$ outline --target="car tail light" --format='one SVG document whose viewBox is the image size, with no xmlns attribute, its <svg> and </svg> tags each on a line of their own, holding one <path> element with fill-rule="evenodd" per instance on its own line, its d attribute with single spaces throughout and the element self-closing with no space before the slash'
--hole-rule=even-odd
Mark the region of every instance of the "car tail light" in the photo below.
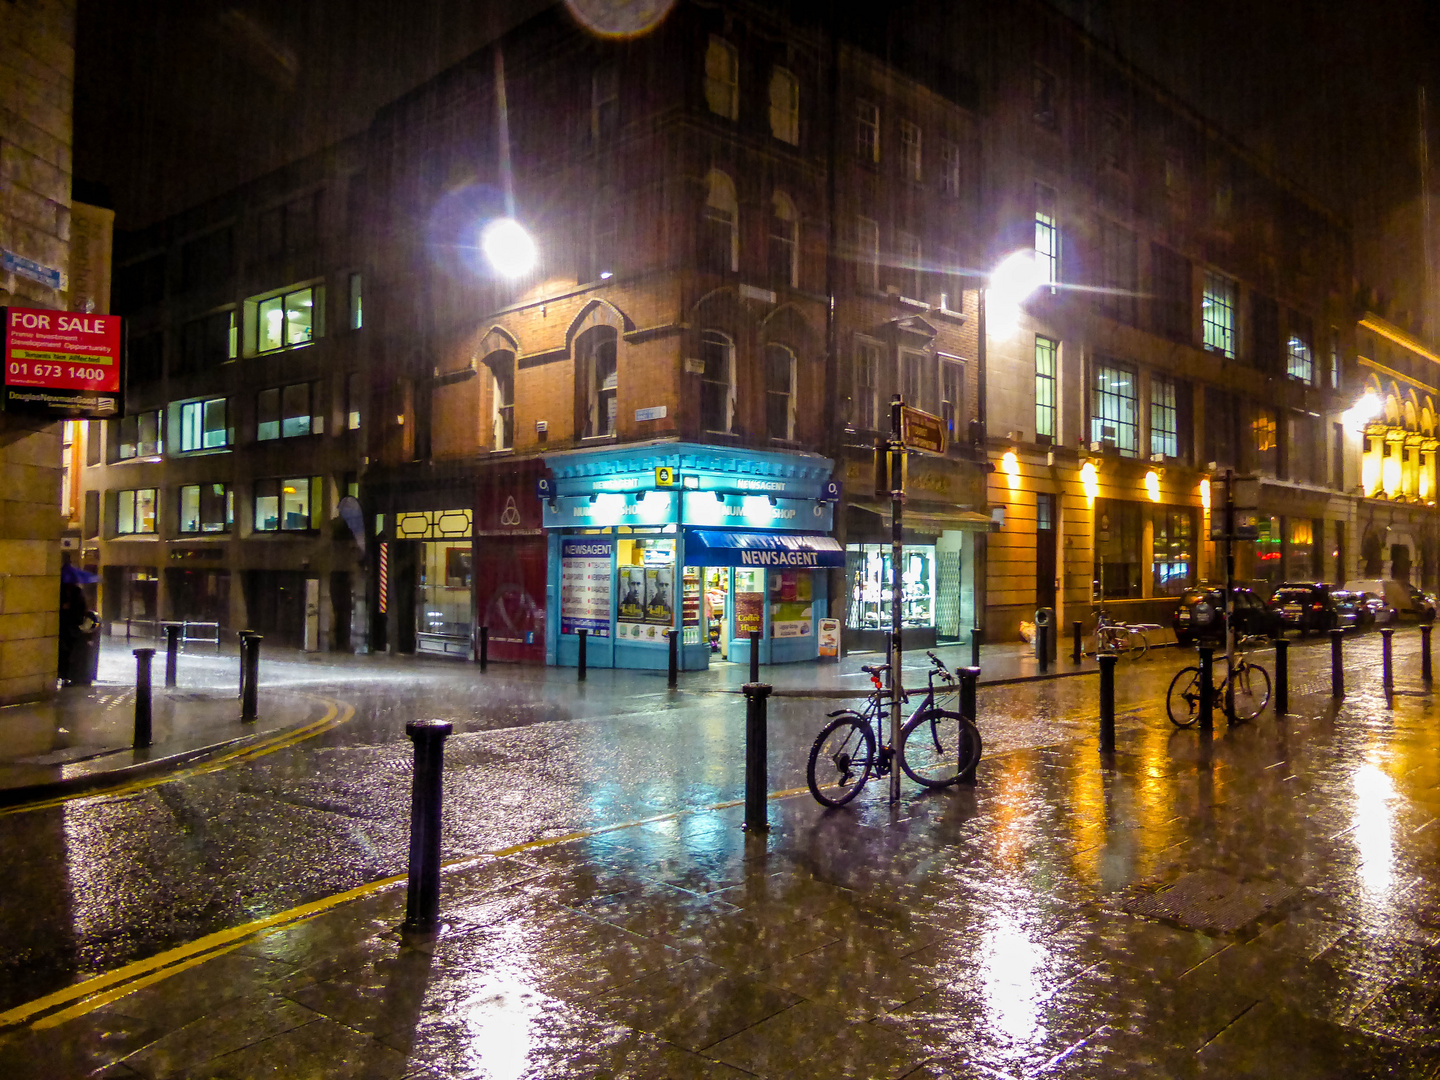
<svg viewBox="0 0 1440 1080">
<path fill-rule="evenodd" d="M 1323 609 L 1323 604 L 1317 602 L 1312 605 L 1313 610 L 1319 611 Z"/>
</svg>

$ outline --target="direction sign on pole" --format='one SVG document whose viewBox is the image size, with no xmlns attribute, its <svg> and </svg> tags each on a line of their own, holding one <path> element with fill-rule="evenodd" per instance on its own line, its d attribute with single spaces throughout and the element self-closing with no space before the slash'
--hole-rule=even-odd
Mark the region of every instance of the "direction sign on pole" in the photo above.
<svg viewBox="0 0 1440 1080">
<path fill-rule="evenodd" d="M 915 408 L 903 406 L 901 410 L 901 440 L 907 450 L 911 450 L 943 456 L 947 447 L 947 435 L 946 426 L 942 418 Z"/>
</svg>

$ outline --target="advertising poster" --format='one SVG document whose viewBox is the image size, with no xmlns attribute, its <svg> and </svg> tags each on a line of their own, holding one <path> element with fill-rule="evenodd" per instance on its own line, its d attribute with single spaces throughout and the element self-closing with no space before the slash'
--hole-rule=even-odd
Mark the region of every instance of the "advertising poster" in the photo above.
<svg viewBox="0 0 1440 1080">
<path fill-rule="evenodd" d="M 620 623 L 643 623 L 645 618 L 645 599 L 646 595 L 645 568 L 640 566 L 627 565 L 619 568 L 617 619 Z M 626 636 L 625 631 L 621 630 L 621 637 Z"/>
<path fill-rule="evenodd" d="M 121 317 L 40 309 L 2 307 L 4 325 L 3 370 L 3 399 L 0 404 L 5 410 L 35 412 L 59 416 L 100 418 L 120 415 L 122 400 L 122 322 Z"/>
<path fill-rule="evenodd" d="M 829 658 L 838 658 L 840 646 L 840 623 L 838 619 L 832 618 L 819 619 L 819 637 L 818 652 L 819 656 Z"/>
<path fill-rule="evenodd" d="M 610 605 L 612 542 L 609 538 L 577 538 L 563 540 L 561 547 L 560 597 L 561 605 L 561 634 L 573 634 L 584 628 L 591 636 L 608 637 L 610 632 Z"/>
<path fill-rule="evenodd" d="M 773 638 L 788 638 L 808 636 L 813 632 L 813 608 L 809 602 L 786 601 L 772 604 L 772 622 L 771 633 Z"/>
<path fill-rule="evenodd" d="M 735 613 L 735 632 L 737 637 L 746 637 L 752 632 L 762 631 L 764 594 L 759 592 L 736 592 L 734 597 Z"/>
<path fill-rule="evenodd" d="M 674 617 L 673 605 L 674 601 L 674 567 L 665 567 L 653 568 L 647 567 L 645 572 L 646 576 L 646 591 L 645 622 L 668 627 L 673 625 Z"/>
</svg>

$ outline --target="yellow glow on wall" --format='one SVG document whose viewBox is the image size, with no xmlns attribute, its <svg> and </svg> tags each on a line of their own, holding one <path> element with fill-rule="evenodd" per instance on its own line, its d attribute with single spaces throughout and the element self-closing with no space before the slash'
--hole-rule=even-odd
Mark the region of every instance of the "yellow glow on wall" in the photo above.
<svg viewBox="0 0 1440 1080">
<path fill-rule="evenodd" d="M 1367 448 L 1362 457 L 1362 485 L 1365 495 L 1373 495 L 1381 482 L 1381 453 L 1379 441 L 1366 438 Z"/>
<path fill-rule="evenodd" d="M 1003 455 L 1001 461 L 1001 469 L 1006 474 L 1008 484 L 1011 490 L 1017 489 L 1020 485 L 1020 474 L 1018 459 L 1014 451 L 1006 451 Z"/>
<path fill-rule="evenodd" d="M 1159 476 L 1155 471 L 1151 470 L 1146 473 L 1144 480 L 1145 487 L 1149 498 L 1153 502 L 1159 502 L 1161 497 L 1160 490 Z"/>
<path fill-rule="evenodd" d="M 1211 508 L 1211 486 L 1209 478 L 1205 478 L 1200 481 L 1199 488 L 1199 494 L 1203 510 L 1209 512 Z"/>
<path fill-rule="evenodd" d="M 1401 464 L 1398 456 L 1393 455 L 1383 459 L 1382 468 L 1382 484 L 1387 497 L 1393 497 L 1401 491 Z"/>
<path fill-rule="evenodd" d="M 1092 504 L 1098 495 L 1099 487 L 1097 469 L 1093 462 L 1087 461 L 1081 468 L 1081 479 L 1086 499 L 1088 503 Z"/>
<path fill-rule="evenodd" d="M 1422 452 L 1419 456 L 1420 464 L 1418 476 L 1418 492 L 1420 499 L 1428 501 L 1431 496 L 1431 483 L 1433 467 L 1433 454 Z"/>
</svg>

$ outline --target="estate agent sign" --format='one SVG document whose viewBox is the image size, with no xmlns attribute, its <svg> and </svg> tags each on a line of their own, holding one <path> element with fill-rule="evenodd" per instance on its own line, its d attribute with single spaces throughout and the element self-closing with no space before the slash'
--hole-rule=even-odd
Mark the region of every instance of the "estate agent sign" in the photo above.
<svg viewBox="0 0 1440 1080">
<path fill-rule="evenodd" d="M 120 415 L 123 405 L 123 346 L 121 317 L 52 310 L 11 307 L 0 309 L 4 332 L 3 359 L 3 394 L 0 405 L 5 411 L 21 411 L 67 417 L 102 418 Z"/>
</svg>

